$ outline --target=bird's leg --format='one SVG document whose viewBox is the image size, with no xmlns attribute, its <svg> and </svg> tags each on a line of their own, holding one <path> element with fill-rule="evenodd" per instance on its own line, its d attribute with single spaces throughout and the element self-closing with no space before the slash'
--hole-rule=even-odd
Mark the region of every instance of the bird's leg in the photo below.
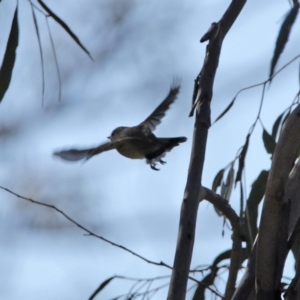
<svg viewBox="0 0 300 300">
<path fill-rule="evenodd" d="M 163 161 L 161 158 L 159 161 L 162 165 L 166 164 L 166 161 Z"/>
<path fill-rule="evenodd" d="M 152 169 L 156 171 L 160 171 L 158 170 L 160 169 L 156 168 L 156 164 L 155 163 L 151 163 L 150 165 L 151 169 Z"/>
</svg>

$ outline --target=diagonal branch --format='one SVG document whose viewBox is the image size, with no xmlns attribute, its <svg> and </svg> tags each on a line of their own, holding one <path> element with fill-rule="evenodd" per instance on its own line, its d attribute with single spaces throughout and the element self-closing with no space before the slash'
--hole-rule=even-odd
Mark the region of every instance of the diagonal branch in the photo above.
<svg viewBox="0 0 300 300">
<path fill-rule="evenodd" d="M 276 285 L 280 286 L 284 264 L 288 252 L 293 246 L 300 231 L 299 201 L 300 197 L 299 187 L 300 165 L 300 161 L 298 160 L 289 176 L 286 186 L 286 191 L 283 202 L 279 230 L 276 244 L 278 245 L 277 265 L 276 276 Z M 255 282 L 255 271 L 257 247 L 257 239 L 256 239 L 248 261 L 247 266 L 241 281 L 232 299 L 233 300 L 241 300 L 248 299 L 248 296 L 254 288 Z M 300 268 L 298 262 L 297 267 L 297 272 L 288 289 L 286 299 L 297 299 L 292 297 L 297 289 L 295 283 L 297 283 L 300 277 Z M 287 228 L 288 224 L 290 228 L 290 235 L 287 239 Z"/>
<path fill-rule="evenodd" d="M 225 13 L 219 22 L 214 25 L 210 33 L 205 36 L 206 40 L 209 40 L 206 50 L 204 65 L 200 73 L 195 82 L 194 95 L 195 97 L 193 106 L 195 107 L 196 113 L 194 128 L 192 150 L 187 181 L 181 208 L 176 253 L 175 252 L 174 264 L 167 300 L 185 300 L 188 277 L 193 250 L 197 215 L 205 155 L 207 137 L 209 128 L 211 124 L 210 107 L 210 103 L 212 99 L 214 79 L 218 65 L 223 40 L 231 27 L 240 13 L 246 1 L 247 0 L 233 0 Z"/>
<path fill-rule="evenodd" d="M 278 261 L 281 251 L 278 245 L 280 229 L 284 212 L 284 200 L 287 193 L 289 177 L 291 171 L 300 145 L 299 133 L 300 129 L 300 105 L 298 105 L 290 115 L 284 124 L 274 154 L 271 168 L 267 184 L 259 231 L 257 250 L 256 275 L 256 291 L 258 300 L 278 297 L 280 294 L 280 287 L 278 283 Z"/>
<path fill-rule="evenodd" d="M 252 250 L 248 259 L 247 265 L 244 273 L 240 283 L 239 284 L 232 298 L 232 300 L 245 300 L 249 299 L 250 296 L 252 291 L 254 291 L 255 277 L 256 254 L 257 252 L 257 239 L 256 239 L 253 246 Z"/>
<path fill-rule="evenodd" d="M 20 195 L 7 188 L 0 186 L 0 190 L 1 189 L 23 200 L 31 202 L 31 203 L 46 207 L 54 210 L 63 216 L 69 221 L 78 227 L 82 230 L 86 232 L 88 236 L 91 236 L 99 239 L 111 245 L 121 249 L 133 255 L 150 264 L 161 266 L 165 267 L 169 269 L 172 269 L 172 267 L 163 262 L 158 262 L 152 261 L 123 246 L 115 243 L 93 232 L 82 225 L 70 217 L 63 211 L 57 208 L 56 206 L 39 201 L 26 197 Z M 213 289 L 208 286 L 204 286 L 208 289 L 214 294 L 217 296 L 221 297 L 221 295 L 219 294 Z M 193 281 L 197 283 L 198 284 L 203 284 L 203 283 L 188 275 L 188 279 Z"/>
<path fill-rule="evenodd" d="M 230 221 L 233 231 L 236 231 L 240 237 L 240 239 L 245 239 L 245 238 L 242 225 L 239 217 L 226 199 L 222 198 L 221 196 L 209 189 L 205 187 L 202 187 L 202 191 L 201 198 L 206 200 L 213 204 L 217 209 L 221 211 L 224 216 Z"/>
<path fill-rule="evenodd" d="M 227 200 L 224 199 L 219 195 L 215 193 L 211 190 L 203 187 L 201 192 L 203 193 L 202 198 L 208 201 L 214 205 L 218 210 L 222 212 L 225 217 L 230 221 L 233 230 L 232 239 L 233 243 L 232 244 L 231 257 L 229 270 L 229 274 L 226 286 L 225 294 L 224 299 L 227 300 L 231 299 L 235 291 L 236 279 L 237 281 L 237 275 L 241 265 L 242 246 L 241 242 L 244 237 L 242 226 L 240 219 L 234 210 L 232 209 Z"/>
<path fill-rule="evenodd" d="M 87 235 L 95 237 L 111 245 L 121 249 L 137 257 L 150 264 L 156 265 L 159 266 L 163 266 L 169 269 L 172 269 L 172 267 L 168 265 L 163 262 L 158 262 L 152 261 L 123 246 L 113 242 L 93 232 L 82 225 L 80 224 L 69 216 L 63 211 L 57 208 L 56 206 L 38 201 L 20 195 L 14 192 L 9 189 L 2 186 L 0 186 L 0 190 L 1 189 L 17 197 L 26 201 L 55 210 L 57 212 L 62 215 L 69 221 L 87 233 Z M 189 278 L 193 280 L 193 278 L 191 277 Z M 198 282 L 199 281 L 195 280 L 194 281 Z"/>
</svg>

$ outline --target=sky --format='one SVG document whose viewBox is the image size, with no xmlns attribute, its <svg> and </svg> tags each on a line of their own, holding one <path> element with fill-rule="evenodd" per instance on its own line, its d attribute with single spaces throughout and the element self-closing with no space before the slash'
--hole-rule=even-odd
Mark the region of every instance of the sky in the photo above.
<svg viewBox="0 0 300 300">
<path fill-rule="evenodd" d="M 11 84 L 0 106 L 0 132 L 1 154 L 0 185 L 26 197 L 55 206 L 82 225 L 103 237 L 127 248 L 152 261 L 172 265 L 175 251 L 180 209 L 189 165 L 194 119 L 189 117 L 194 80 L 202 67 L 206 44 L 198 42 L 212 22 L 218 22 L 230 2 L 218 1 L 170 0 L 160 1 L 114 0 L 44 1 L 71 29 L 91 54 L 93 61 L 52 18 L 48 18 L 61 77 L 61 96 L 53 51 L 44 16 L 36 10 L 44 58 L 45 92 L 42 98 L 42 73 L 39 49 L 29 1 L 19 1 L 19 13 L 20 38 Z M 52 209 L 39 206 L 16 197 L 1 190 L 0 223 L 1 257 L 0 298 L 13 300 L 26 299 L 87 299 L 101 282 L 114 275 L 136 278 L 148 278 L 171 275 L 168 268 L 150 264 L 123 250 L 90 236 Z M 248 1 L 225 39 L 215 80 L 212 108 L 212 121 L 222 112 L 239 90 L 267 79 L 278 31 L 285 15 L 290 8 L 288 1 L 255 1 Z M 137 125 L 146 118 L 167 95 L 172 79 L 180 76 L 182 86 L 180 95 L 154 133 L 162 137 L 186 136 L 189 140 L 166 155 L 167 164 L 158 172 L 153 171 L 144 161 L 127 159 L 114 151 L 106 152 L 84 163 L 67 163 L 52 156 L 53 151 L 73 147 L 90 147 L 104 142 L 115 127 Z M 261 86 L 241 93 L 230 111 L 218 122 L 210 128 L 202 184 L 210 188 L 215 175 L 235 157 L 257 115 L 261 94 Z M 218 217 L 210 204 L 203 202 L 199 207 L 194 253 L 191 267 L 206 266 L 219 254 L 231 247 L 230 230 L 226 228 L 222 238 L 223 219 Z M 266 92 L 261 117 L 264 127 L 270 132 L 277 117 L 292 101 L 299 88 L 299 60 L 277 76 Z M 251 138 L 246 164 L 246 192 L 249 193 L 253 181 L 262 169 L 269 169 L 271 160 L 262 143 L 262 127 L 259 122 Z M 3 56 L 16 1 L 4 0 L 0 4 L 0 17 L 4 24 L 1 29 L 0 58 Z M 110 299 L 128 292 L 135 281 L 114 279 L 96 299 Z M 293 29 L 277 69 L 299 54 L 299 19 Z M 233 208 L 239 211 L 239 193 L 234 191 L 230 200 Z M 153 299 L 166 299 L 167 287 L 156 293 Z M 291 257 L 285 273 L 289 277 L 293 276 Z M 152 283 L 152 288 L 168 282 L 168 278 Z M 225 282 L 218 280 L 221 293 Z M 187 299 L 192 299 L 193 289 L 188 294 Z M 31 1 L 39 8 L 37 1 Z"/>
</svg>

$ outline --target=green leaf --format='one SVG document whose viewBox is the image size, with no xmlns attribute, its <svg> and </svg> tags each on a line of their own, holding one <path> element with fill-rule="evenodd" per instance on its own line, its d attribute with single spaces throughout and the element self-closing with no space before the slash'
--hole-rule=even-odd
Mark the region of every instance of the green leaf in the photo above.
<svg viewBox="0 0 300 300">
<path fill-rule="evenodd" d="M 59 24 L 60 24 L 71 37 L 79 46 L 83 51 L 87 53 L 89 57 L 93 60 L 93 59 L 89 52 L 83 45 L 80 41 L 78 37 L 74 34 L 67 24 L 56 15 L 42 0 L 38 0 L 39 3 L 48 14 Z"/>
<path fill-rule="evenodd" d="M 265 148 L 267 152 L 267 153 L 272 154 L 274 153 L 276 145 L 276 143 L 272 136 L 264 129 L 263 130 L 263 136 L 262 136 Z"/>
<path fill-rule="evenodd" d="M 212 188 L 212 189 L 215 193 L 217 189 L 221 184 L 221 182 L 223 178 L 223 176 L 225 169 L 221 169 L 217 174 L 214 179 L 213 181 Z"/>
<path fill-rule="evenodd" d="M 223 198 L 229 201 L 231 194 L 234 181 L 234 170 L 233 165 L 232 163 L 230 170 L 228 172 L 226 181 L 223 185 L 222 183 L 221 195 Z"/>
<path fill-rule="evenodd" d="M 243 172 L 245 159 L 248 148 L 250 136 L 250 134 L 249 132 L 246 138 L 246 141 L 242 149 L 241 153 L 239 157 L 239 164 L 236 178 L 235 183 L 235 184 L 241 180 L 242 172 Z"/>
<path fill-rule="evenodd" d="M 247 208 L 248 212 L 246 215 L 248 226 L 247 226 L 251 231 L 251 240 L 253 241 L 257 233 L 257 225 L 258 211 L 258 207 L 265 194 L 266 186 L 269 174 L 269 171 L 263 170 L 262 170 L 256 180 L 252 183 L 252 187 L 247 202 Z"/>
<path fill-rule="evenodd" d="M 283 117 L 284 113 L 283 113 L 279 115 L 274 124 L 272 130 L 272 136 L 274 140 L 275 142 L 276 140 L 278 130 L 282 117 Z"/>
<path fill-rule="evenodd" d="M 231 166 L 229 170 L 227 175 L 226 182 L 223 182 L 221 187 L 221 191 L 220 193 L 221 197 L 225 199 L 229 202 L 234 182 L 234 163 L 231 163 Z M 215 205 L 214 208 L 218 216 L 223 216 L 223 214 Z M 222 236 L 224 235 L 224 227 L 226 222 L 226 218 L 224 218 Z"/>
<path fill-rule="evenodd" d="M 290 11 L 286 17 L 280 29 L 275 48 L 273 56 L 271 63 L 270 74 L 269 76 L 271 80 L 274 73 L 274 71 L 275 67 L 278 61 L 280 56 L 283 51 L 286 44 L 288 40 L 292 26 L 294 23 L 296 19 L 298 13 L 299 7 L 299 3 L 296 3 L 292 9 Z"/>
<path fill-rule="evenodd" d="M 16 7 L 13 19 L 9 36 L 2 64 L 0 71 L 0 102 L 1 102 L 10 84 L 12 73 L 14 67 L 16 56 L 16 50 L 18 46 L 19 33 L 18 22 L 18 7 Z"/>
<path fill-rule="evenodd" d="M 101 290 L 104 289 L 105 286 L 110 283 L 110 281 L 114 279 L 116 277 L 114 276 L 112 277 L 111 277 L 102 282 L 98 288 L 96 290 L 89 298 L 89 300 L 90 300 L 94 299 Z"/>
<path fill-rule="evenodd" d="M 236 99 L 236 95 L 230 103 L 225 109 L 216 119 L 213 123 L 215 123 L 223 117 L 230 109 L 233 105 Z"/>
<path fill-rule="evenodd" d="M 247 201 L 247 204 L 249 208 L 253 209 L 254 207 L 256 210 L 265 193 L 266 186 L 268 177 L 269 175 L 269 171 L 264 170 L 263 169 L 257 178 L 252 184 L 252 188 L 250 192 L 249 197 Z"/>
</svg>

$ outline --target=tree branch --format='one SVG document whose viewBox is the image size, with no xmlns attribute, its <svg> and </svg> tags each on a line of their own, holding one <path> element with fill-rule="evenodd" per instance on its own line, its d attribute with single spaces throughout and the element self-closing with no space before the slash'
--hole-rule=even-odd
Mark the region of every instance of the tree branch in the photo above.
<svg viewBox="0 0 300 300">
<path fill-rule="evenodd" d="M 152 261 L 123 246 L 115 243 L 103 237 L 96 234 L 80 224 L 70 217 L 64 212 L 53 205 L 48 204 L 43 202 L 37 201 L 33 199 L 26 197 L 20 195 L 7 188 L 0 186 L 0 190 L 1 189 L 23 200 L 31 202 L 31 203 L 46 207 L 54 210 L 65 217 L 66 219 L 78 227 L 82 230 L 86 232 L 88 236 L 96 237 L 97 238 L 111 245 L 121 249 L 133 255 L 150 264 L 161 266 L 165 267 L 169 269 L 172 269 L 172 267 L 168 265 L 163 262 L 158 262 Z M 222 296 L 213 289 L 208 286 L 204 286 L 208 289 L 214 294 L 217 296 L 221 297 Z M 198 284 L 203 285 L 203 283 L 188 275 L 188 279 L 192 280 Z"/>
<path fill-rule="evenodd" d="M 181 208 L 177 245 L 168 296 L 168 300 L 181 300 L 185 299 L 187 285 L 187 281 L 193 249 L 199 197 L 205 153 L 208 130 L 211 124 L 210 118 L 210 103 L 212 98 L 214 78 L 216 73 L 223 39 L 241 11 L 246 1 L 247 0 L 233 0 L 218 24 L 217 29 L 212 35 L 208 37 L 209 41 L 206 51 L 205 61 L 202 69 L 195 83 L 195 99 L 193 104 L 197 111 L 194 128 L 192 151 L 187 181 Z"/>
<path fill-rule="evenodd" d="M 245 239 L 245 236 L 243 232 L 243 228 L 239 217 L 226 199 L 222 198 L 221 196 L 209 189 L 205 187 L 202 187 L 200 196 L 201 194 L 201 199 L 209 201 L 212 204 L 219 210 L 220 210 L 225 217 L 229 220 L 234 231 L 238 232 L 240 239 Z"/>
<path fill-rule="evenodd" d="M 285 300 L 295 300 L 299 299 L 300 291 L 300 258 L 299 260 L 300 254 L 300 247 L 297 247 L 296 254 L 296 255 L 298 259 L 296 259 L 296 273 L 289 286 L 284 296 Z M 300 216 L 294 228 L 294 230 L 291 234 L 288 241 L 288 246 L 289 250 L 293 246 L 296 239 L 299 239 L 300 225 Z"/>
<path fill-rule="evenodd" d="M 152 261 L 123 246 L 115 243 L 93 232 L 80 224 L 70 217 L 64 212 L 53 205 L 52 205 L 38 201 L 20 195 L 14 192 L 9 189 L 2 186 L 0 186 L 0 190 L 1 189 L 17 197 L 26 201 L 55 210 L 57 212 L 62 215 L 69 221 L 84 231 L 90 236 L 96 237 L 97 238 L 111 245 L 121 249 L 133 255 L 150 264 L 156 265 L 159 266 L 163 266 L 169 269 L 172 269 L 172 267 L 168 265 L 163 262 L 158 262 Z M 195 279 L 189 276 L 189 280 L 190 279 L 198 283 L 200 283 Z"/>
<path fill-rule="evenodd" d="M 300 215 L 300 191 L 299 187 L 300 171 L 300 160 L 298 157 L 298 160 L 293 168 L 293 169 L 289 177 L 288 187 L 287 190 L 286 198 L 285 202 L 287 199 L 291 199 L 291 213 L 289 223 L 289 234 L 292 234 L 299 219 Z"/>
<path fill-rule="evenodd" d="M 208 189 L 203 187 L 202 190 L 203 192 L 202 199 L 205 199 L 211 203 L 230 221 L 232 228 L 233 232 L 232 237 L 233 245 L 232 243 L 231 257 L 230 261 L 229 274 L 226 286 L 224 299 L 227 300 L 231 299 L 234 293 L 237 277 L 238 272 L 240 268 L 242 259 L 241 258 L 242 251 L 241 239 L 245 239 L 243 232 L 242 223 L 241 225 L 240 219 L 234 210 L 232 209 L 227 200 L 224 199 L 219 195 Z"/>
<path fill-rule="evenodd" d="M 251 293 L 254 289 L 255 281 L 255 267 L 256 263 L 257 243 L 257 239 L 255 239 L 253 247 L 251 253 L 248 259 L 247 266 L 244 273 L 240 283 L 239 284 L 232 298 L 232 300 L 246 300 L 250 297 Z"/>
<path fill-rule="evenodd" d="M 284 197 L 287 190 L 287 184 L 289 177 L 296 155 L 297 149 L 299 149 L 300 143 L 299 135 L 300 129 L 300 105 L 299 104 L 286 121 L 281 132 L 274 154 L 271 168 L 267 184 L 265 198 L 262 213 L 259 231 L 258 242 L 256 270 L 257 270 L 256 279 L 257 300 L 270 299 L 275 299 L 280 297 L 280 291 L 276 285 L 276 281 L 278 262 L 278 235 L 282 218 L 282 209 L 284 201 Z"/>
<path fill-rule="evenodd" d="M 282 208 L 281 219 L 279 226 L 281 229 L 278 235 L 276 244 L 278 245 L 278 261 L 276 275 L 277 281 L 276 286 L 280 285 L 285 260 L 289 250 L 290 250 L 299 234 L 300 230 L 300 217 L 299 206 L 300 194 L 299 189 L 300 167 L 300 160 L 298 160 L 293 169 L 289 177 L 286 187 L 286 191 Z M 255 270 L 257 246 L 257 239 L 256 239 L 248 261 L 247 266 L 241 281 L 233 296 L 232 300 L 246 300 L 254 287 L 255 283 Z M 295 293 L 295 283 L 299 279 L 300 269 L 298 265 L 299 269 L 289 288 L 287 293 L 288 297 L 292 297 Z M 287 238 L 288 231 L 287 228 L 289 226 L 290 237 Z M 289 299 L 297 299 L 295 298 L 286 298 Z M 291 209 L 289 203 L 291 201 Z"/>
</svg>

